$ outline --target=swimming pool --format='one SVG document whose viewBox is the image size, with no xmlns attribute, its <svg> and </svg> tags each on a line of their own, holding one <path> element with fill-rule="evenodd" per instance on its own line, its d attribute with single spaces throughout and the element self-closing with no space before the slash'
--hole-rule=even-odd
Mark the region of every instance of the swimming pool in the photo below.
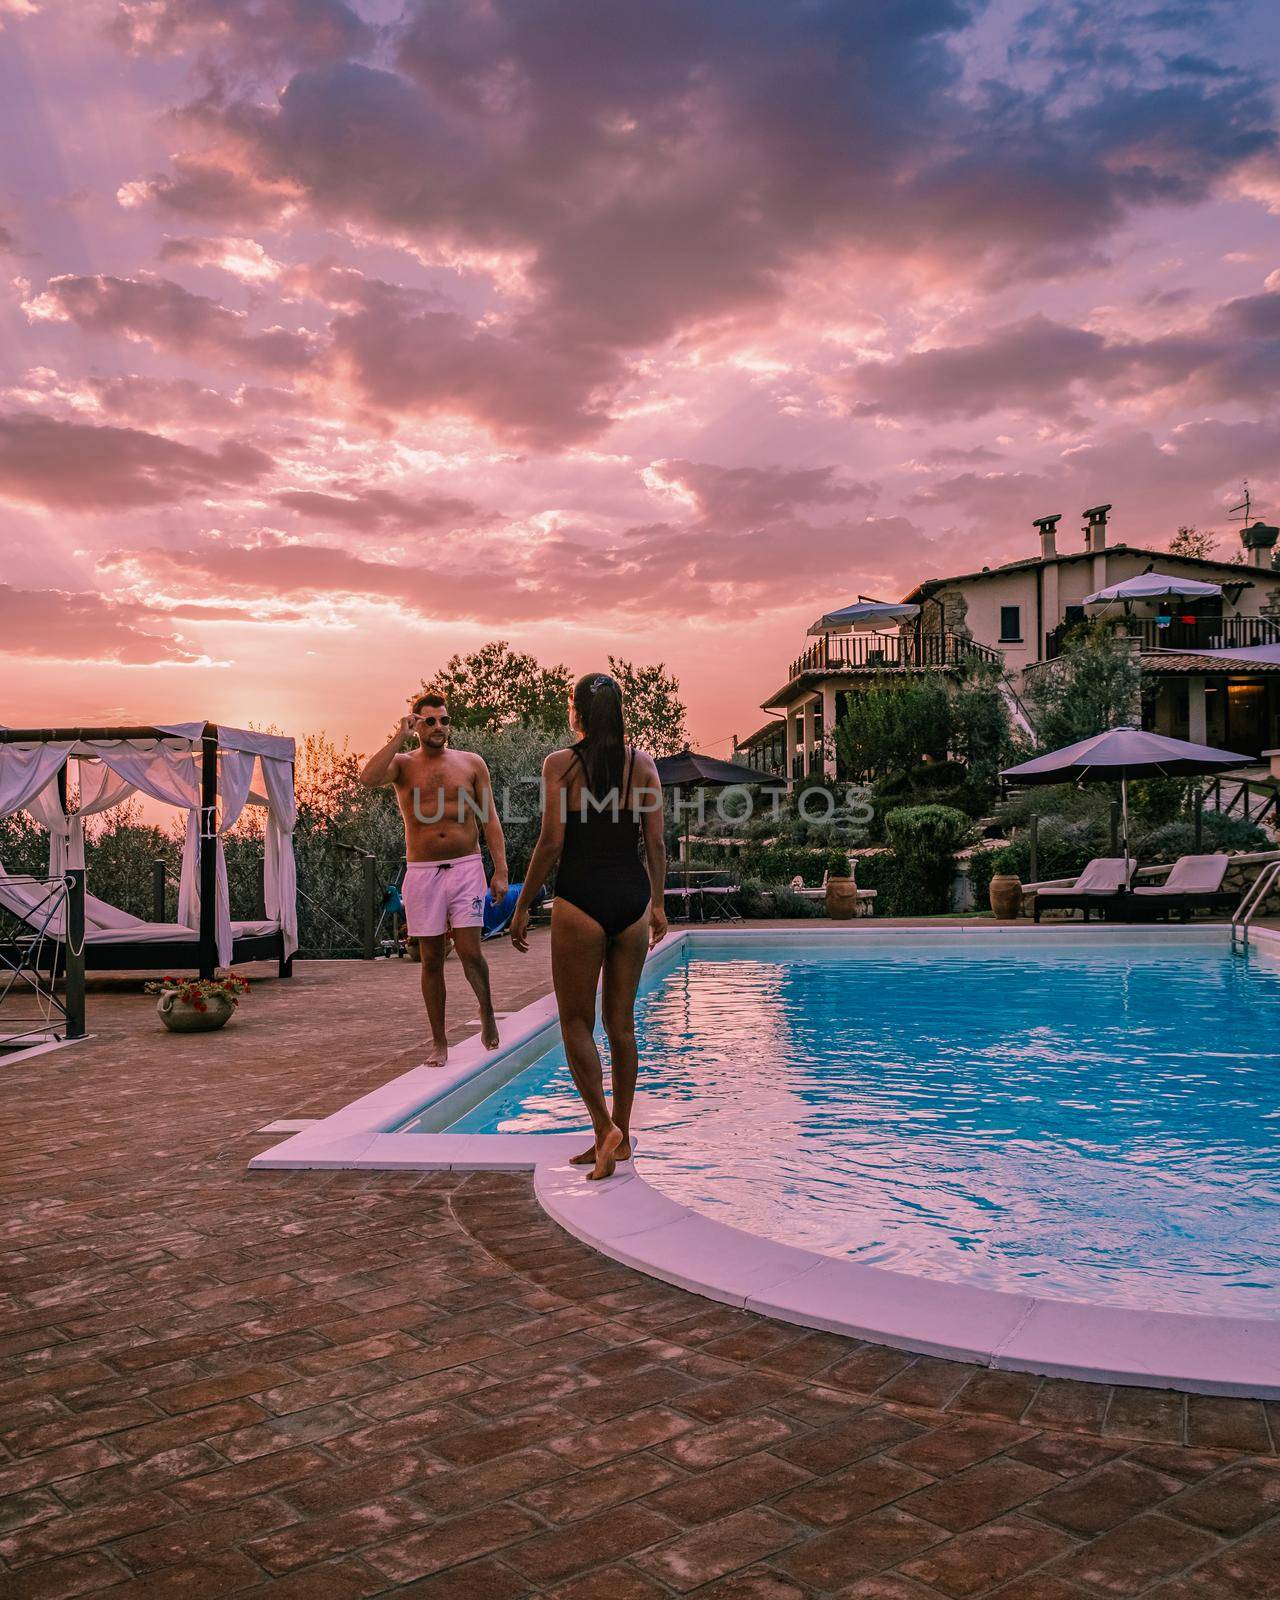
<svg viewBox="0 0 1280 1600">
<path fill-rule="evenodd" d="M 638 1174 L 673 1201 L 758 1236 L 899 1273 L 1039 1298 L 1142 1310 L 1272 1318 L 1280 1309 L 1280 967 L 1231 956 L 1221 940 L 1144 938 L 1069 943 L 1026 936 L 1002 941 L 724 938 L 684 941 L 672 966 L 648 980 L 638 1006 L 643 1075 L 637 1104 Z M 453 1134 L 552 1134 L 587 1127 L 557 1042 L 449 1126 Z"/>
</svg>

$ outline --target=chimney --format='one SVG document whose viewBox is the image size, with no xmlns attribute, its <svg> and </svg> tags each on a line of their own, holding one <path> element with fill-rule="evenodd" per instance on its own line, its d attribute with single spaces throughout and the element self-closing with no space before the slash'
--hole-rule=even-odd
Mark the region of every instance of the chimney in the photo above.
<svg viewBox="0 0 1280 1600">
<path fill-rule="evenodd" d="M 1249 563 L 1256 567 L 1264 567 L 1270 565 L 1270 552 L 1280 538 L 1280 528 L 1268 525 L 1259 520 L 1243 528 L 1240 535 Z"/>
<path fill-rule="evenodd" d="M 1087 520 L 1084 532 L 1086 536 L 1086 549 L 1095 552 L 1102 551 L 1106 546 L 1107 516 L 1112 507 L 1109 503 L 1086 509 L 1083 514 Z"/>
<path fill-rule="evenodd" d="M 1038 529 L 1041 543 L 1041 559 L 1049 560 L 1056 556 L 1056 527 L 1061 518 L 1061 514 L 1054 514 L 1034 520 L 1033 525 Z"/>
</svg>

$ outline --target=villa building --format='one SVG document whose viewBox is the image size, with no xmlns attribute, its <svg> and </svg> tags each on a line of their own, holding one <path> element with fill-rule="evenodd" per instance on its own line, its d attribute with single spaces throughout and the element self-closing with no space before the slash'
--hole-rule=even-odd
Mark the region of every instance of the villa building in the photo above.
<svg viewBox="0 0 1280 1600">
<path fill-rule="evenodd" d="M 849 697 L 886 675 L 937 672 L 952 676 L 974 655 L 1000 665 L 1014 720 L 1029 728 L 1022 697 L 1029 682 L 1058 657 L 1067 631 L 1100 609 L 1085 602 L 1099 591 L 1150 572 L 1202 582 L 1216 591 L 1201 598 L 1113 605 L 1105 613 L 1125 622 L 1149 689 L 1143 696 L 1146 723 L 1161 733 L 1255 755 L 1280 745 L 1280 572 L 1271 563 L 1280 530 L 1257 521 L 1241 531 L 1245 559 L 1233 563 L 1108 542 L 1109 504 L 1086 510 L 1083 548 L 1059 551 L 1056 515 L 1037 519 L 1040 552 L 1031 558 L 915 584 L 899 604 L 919 611 L 894 631 L 821 631 L 789 667 L 785 681 L 762 705 L 775 718 L 738 745 L 738 759 L 797 779 L 809 775 L 841 776 L 829 734 L 845 711 Z"/>
</svg>

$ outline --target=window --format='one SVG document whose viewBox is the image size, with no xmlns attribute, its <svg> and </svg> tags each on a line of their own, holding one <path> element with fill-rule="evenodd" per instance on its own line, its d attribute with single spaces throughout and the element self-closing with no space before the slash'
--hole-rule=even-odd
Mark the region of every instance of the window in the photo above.
<svg viewBox="0 0 1280 1600">
<path fill-rule="evenodd" d="M 1000 617 L 1000 642 L 1021 642 L 1020 605 L 1001 606 Z"/>
</svg>

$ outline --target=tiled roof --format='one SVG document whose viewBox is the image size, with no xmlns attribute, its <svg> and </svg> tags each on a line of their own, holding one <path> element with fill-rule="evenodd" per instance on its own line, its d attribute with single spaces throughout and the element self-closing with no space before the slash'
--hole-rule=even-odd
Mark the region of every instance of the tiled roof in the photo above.
<svg viewBox="0 0 1280 1600">
<path fill-rule="evenodd" d="M 1280 572 L 1273 568 L 1255 567 L 1251 564 L 1221 561 L 1210 558 L 1182 556 L 1166 551 L 1118 543 L 1106 545 L 1104 552 L 1085 550 L 1061 552 L 1052 557 L 1030 557 L 979 570 L 943 577 L 925 579 L 918 583 L 903 597 L 903 601 L 919 601 L 927 598 L 939 589 L 956 583 L 996 577 L 1049 565 L 1064 565 L 1093 560 L 1096 554 L 1146 556 L 1163 565 L 1170 564 L 1183 567 L 1216 569 L 1223 587 L 1251 587 L 1258 578 L 1280 579 Z"/>
<path fill-rule="evenodd" d="M 1209 674 L 1242 673 L 1253 675 L 1260 673 L 1275 674 L 1280 673 L 1280 662 L 1271 662 L 1248 659 L 1238 659 L 1216 655 L 1208 656 L 1191 652 L 1160 651 L 1139 653 L 1143 671 L 1160 674 L 1205 673 Z"/>
</svg>

